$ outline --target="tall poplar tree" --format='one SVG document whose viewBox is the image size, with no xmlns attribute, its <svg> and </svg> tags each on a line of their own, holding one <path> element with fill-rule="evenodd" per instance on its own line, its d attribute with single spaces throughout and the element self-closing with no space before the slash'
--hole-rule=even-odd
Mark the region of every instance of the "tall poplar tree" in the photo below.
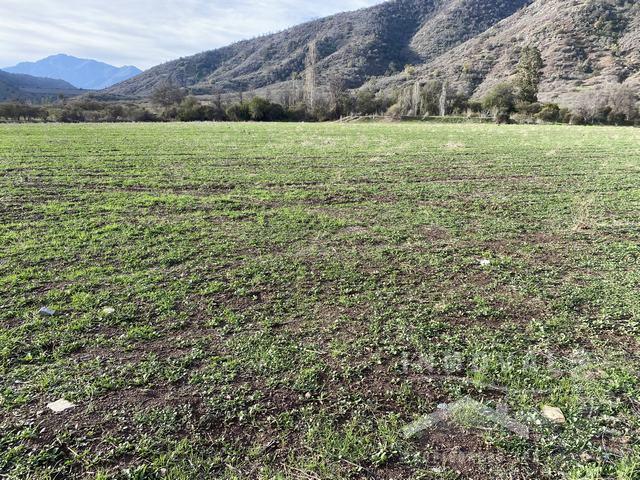
<svg viewBox="0 0 640 480">
<path fill-rule="evenodd" d="M 520 59 L 517 69 L 517 77 L 515 83 L 517 89 L 518 99 L 525 102 L 533 103 L 538 101 L 539 86 L 542 79 L 542 69 L 544 65 L 539 47 L 529 45 L 523 48 L 521 52 Z"/>
</svg>

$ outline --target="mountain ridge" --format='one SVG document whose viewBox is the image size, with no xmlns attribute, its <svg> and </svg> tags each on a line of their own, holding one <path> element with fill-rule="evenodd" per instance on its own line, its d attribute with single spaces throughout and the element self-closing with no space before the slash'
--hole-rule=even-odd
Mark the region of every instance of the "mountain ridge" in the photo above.
<svg viewBox="0 0 640 480">
<path fill-rule="evenodd" d="M 308 46 L 312 41 L 316 43 L 319 55 L 318 68 L 325 80 L 332 75 L 340 76 L 350 88 L 361 87 L 370 77 L 383 76 L 391 69 L 401 70 L 406 63 L 423 62 L 480 33 L 493 23 L 512 14 L 533 0 L 456 0 L 452 2 L 441 0 L 396 0 L 360 10 L 338 14 L 305 23 L 274 34 L 243 41 L 224 47 L 165 63 L 149 70 L 137 77 L 105 90 L 109 94 L 132 96 L 148 96 L 154 87 L 163 82 L 169 81 L 179 86 L 192 88 L 195 94 L 204 94 L 252 91 L 286 82 L 304 71 Z M 426 35 L 430 25 L 440 24 L 445 9 L 454 13 L 447 15 L 448 27 L 432 35 Z M 458 21 L 460 9 L 480 14 L 471 22 Z"/>
<path fill-rule="evenodd" d="M 116 67 L 96 60 L 80 58 L 64 54 L 56 54 L 34 62 L 22 62 L 14 66 L 3 68 L 7 73 L 24 74 L 38 77 L 64 80 L 78 88 L 89 90 L 101 90 L 126 80 L 143 72 L 135 66 Z"/>
<path fill-rule="evenodd" d="M 283 31 L 165 63 L 104 91 L 108 95 L 127 97 L 148 97 L 158 85 L 168 82 L 186 88 L 194 95 L 236 94 L 240 92 L 263 95 L 276 100 L 301 90 L 310 46 L 314 44 L 318 53 L 317 67 L 319 89 L 326 88 L 333 78 L 339 78 L 349 89 L 370 88 L 376 91 L 396 92 L 410 85 L 434 79 L 445 80 L 453 87 L 478 99 L 497 83 L 510 80 L 515 73 L 520 49 L 531 43 L 540 47 L 545 64 L 540 99 L 570 105 L 586 90 L 604 88 L 610 84 L 624 84 L 636 89 L 640 88 L 640 3 L 628 0 L 395 0 L 367 8 L 339 14 L 305 23 Z"/>
<path fill-rule="evenodd" d="M 56 99 L 59 95 L 70 96 L 74 96 L 81 95 L 84 91 L 76 88 L 72 85 L 65 81 L 57 79 L 44 78 L 23 74 L 14 74 L 0 70 L 0 101 L 14 100 L 15 101 L 32 101 L 39 102 L 45 99 Z"/>
</svg>

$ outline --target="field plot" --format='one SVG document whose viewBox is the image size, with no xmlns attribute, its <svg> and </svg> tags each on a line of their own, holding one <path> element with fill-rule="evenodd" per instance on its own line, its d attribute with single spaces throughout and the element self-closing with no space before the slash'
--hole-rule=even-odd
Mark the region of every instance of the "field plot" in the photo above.
<svg viewBox="0 0 640 480">
<path fill-rule="evenodd" d="M 0 127 L 0 476 L 13 479 L 122 478 L 142 479 L 247 478 L 337 479 L 346 478 L 603 478 L 632 479 L 640 476 L 640 129 L 408 124 L 286 124 L 40 125 Z M 46 404 L 63 399 L 76 406 L 56 414 Z M 38 313 L 43 306 L 56 314 Z"/>
</svg>

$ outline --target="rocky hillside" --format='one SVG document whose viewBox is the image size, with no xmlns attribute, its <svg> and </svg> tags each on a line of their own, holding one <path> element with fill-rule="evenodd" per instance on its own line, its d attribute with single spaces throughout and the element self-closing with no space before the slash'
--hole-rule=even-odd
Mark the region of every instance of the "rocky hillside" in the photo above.
<svg viewBox="0 0 640 480">
<path fill-rule="evenodd" d="M 596 90 L 612 83 L 620 83 L 640 89 L 640 3 L 634 0 L 539 0 L 467 42 L 420 66 L 415 75 L 418 79 L 435 78 L 446 78 L 460 89 L 479 97 L 497 83 L 507 80 L 514 74 L 522 45 L 535 44 L 540 48 L 545 63 L 544 80 L 541 86 L 541 99 L 570 105 L 581 92 L 590 89 Z M 397 75 L 380 81 L 380 87 L 388 88 L 412 81 L 405 76 Z"/>
<path fill-rule="evenodd" d="M 190 88 L 196 93 L 235 92 L 250 91 L 279 84 L 300 75 L 304 70 L 309 44 L 315 40 L 318 53 L 318 70 L 321 74 L 320 81 L 337 76 L 352 88 L 359 87 L 371 78 L 391 75 L 402 70 L 406 64 L 428 62 L 487 29 L 498 21 L 511 15 L 531 0 L 396 0 L 362 10 L 336 15 L 304 24 L 276 34 L 237 43 L 231 46 L 181 59 L 158 66 L 133 79 L 109 89 L 108 93 L 127 96 L 146 96 L 157 84 L 167 81 Z"/>
<path fill-rule="evenodd" d="M 316 43 L 318 56 L 318 83 L 321 87 L 334 78 L 342 79 L 350 88 L 372 87 L 378 90 L 393 91 L 407 85 L 433 78 L 447 79 L 454 87 L 479 97 L 493 85 L 513 76 L 521 47 L 533 43 L 540 47 L 545 63 L 545 78 L 542 87 L 542 98 L 569 104 L 580 91 L 614 82 L 640 87 L 640 3 L 635 0 L 395 0 L 371 8 L 340 14 L 301 25 L 279 33 L 239 43 L 161 65 L 107 90 L 108 94 L 127 97 L 147 97 L 157 85 L 168 81 L 187 88 L 196 95 L 236 92 L 255 92 L 276 96 L 301 81 L 311 42 Z"/>
<path fill-rule="evenodd" d="M 56 99 L 59 95 L 70 96 L 74 96 L 82 94 L 82 90 L 77 89 L 72 85 L 62 80 L 58 80 L 47 78 L 34 77 L 29 75 L 15 74 L 0 71 L 0 101 L 14 100 L 19 101 L 33 101 L 37 102 L 49 99 Z"/>
</svg>

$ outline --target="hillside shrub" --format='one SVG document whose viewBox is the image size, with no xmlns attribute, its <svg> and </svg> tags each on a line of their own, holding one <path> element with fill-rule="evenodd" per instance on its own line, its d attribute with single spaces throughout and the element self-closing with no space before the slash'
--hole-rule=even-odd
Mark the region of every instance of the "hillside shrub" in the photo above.
<svg viewBox="0 0 640 480">
<path fill-rule="evenodd" d="M 227 108 L 226 113 L 227 118 L 231 121 L 238 122 L 246 122 L 251 120 L 251 113 L 247 104 L 243 103 L 237 103 L 233 104 Z"/>
<path fill-rule="evenodd" d="M 513 87 L 507 83 L 497 84 L 483 99 L 483 108 L 487 111 L 491 112 L 498 123 L 505 123 L 509 121 L 511 114 L 515 112 L 516 102 L 516 98 Z"/>
<path fill-rule="evenodd" d="M 554 123 L 561 121 L 561 111 L 560 107 L 556 104 L 545 104 L 541 109 L 536 115 L 537 119 L 543 122 Z"/>
</svg>

